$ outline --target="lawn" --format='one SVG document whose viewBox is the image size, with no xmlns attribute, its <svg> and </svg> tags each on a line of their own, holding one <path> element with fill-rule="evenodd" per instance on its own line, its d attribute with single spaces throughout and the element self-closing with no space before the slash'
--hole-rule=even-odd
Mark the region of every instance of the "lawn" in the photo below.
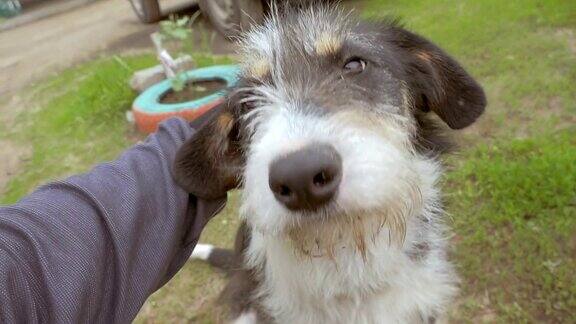
<svg viewBox="0 0 576 324">
<path fill-rule="evenodd" d="M 446 159 L 447 174 L 443 182 L 447 207 L 454 232 L 451 255 L 462 277 L 462 293 L 450 314 L 454 322 L 544 322 L 557 323 L 576 322 L 576 157 L 576 1 L 423 1 L 357 0 L 362 15 L 373 19 L 390 15 L 399 17 L 408 28 L 429 37 L 454 56 L 485 86 L 489 101 L 487 112 L 475 126 L 454 135 L 460 145 L 460 151 Z M 125 85 L 133 70 L 153 64 L 153 56 L 132 57 L 114 57 L 100 60 L 69 70 L 29 91 L 29 100 L 37 103 L 34 109 L 19 116 L 17 128 L 0 129 L 0 137 L 32 147 L 32 155 L 10 183 L 0 203 L 11 203 L 43 182 L 86 170 L 94 163 L 114 158 L 121 150 L 140 138 L 125 122 L 124 115 L 135 95 Z M 214 302 L 226 278 L 201 263 L 193 262 L 182 269 L 174 279 L 150 298 L 137 319 L 138 323 L 216 322 L 219 314 Z M 203 241 L 225 245 L 231 245 L 236 225 L 237 194 L 233 193 L 226 210 L 209 225 L 203 236 Z M 208 64 L 228 59 L 201 56 L 201 63 Z"/>
</svg>

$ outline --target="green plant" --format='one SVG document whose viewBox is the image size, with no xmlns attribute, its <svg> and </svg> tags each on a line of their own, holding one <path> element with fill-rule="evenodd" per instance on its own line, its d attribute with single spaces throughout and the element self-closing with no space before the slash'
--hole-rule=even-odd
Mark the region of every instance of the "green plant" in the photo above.
<svg viewBox="0 0 576 324">
<path fill-rule="evenodd" d="M 165 20 L 160 22 L 160 33 L 165 40 L 173 40 L 184 41 L 188 40 L 191 36 L 192 32 L 191 31 L 190 26 L 193 21 L 194 20 L 187 16 L 180 18 L 176 18 L 172 15 L 169 20 Z"/>
<path fill-rule="evenodd" d="M 170 16 L 170 19 L 166 20 L 160 22 L 159 40 L 161 44 L 171 43 L 176 45 L 176 57 L 180 57 L 193 52 L 192 31 L 191 26 L 198 16 L 199 11 L 192 16 L 185 16 L 181 18 L 177 18 L 174 16 Z M 169 76 L 171 83 L 172 89 L 177 92 L 182 91 L 186 85 L 185 71 L 175 71 L 174 76 Z"/>
<path fill-rule="evenodd" d="M 172 89 L 177 92 L 181 91 L 185 88 L 186 84 L 185 72 L 184 71 L 180 71 L 176 73 L 174 77 L 170 78 Z"/>
</svg>

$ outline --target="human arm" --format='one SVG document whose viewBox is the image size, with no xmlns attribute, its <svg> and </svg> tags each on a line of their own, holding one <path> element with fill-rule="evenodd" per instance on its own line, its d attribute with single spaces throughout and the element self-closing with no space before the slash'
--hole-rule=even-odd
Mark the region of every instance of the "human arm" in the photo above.
<svg viewBox="0 0 576 324">
<path fill-rule="evenodd" d="M 13 206 L 0 207 L 0 323 L 23 322 L 85 322 L 126 323 L 132 321 L 148 296 L 168 281 L 184 264 L 191 252 L 206 222 L 224 206 L 225 198 L 207 202 L 190 195 L 174 183 L 171 174 L 172 162 L 178 148 L 195 131 L 183 119 L 172 119 L 162 124 L 158 131 L 125 152 L 115 161 L 99 165 L 89 172 L 43 186 Z"/>
</svg>

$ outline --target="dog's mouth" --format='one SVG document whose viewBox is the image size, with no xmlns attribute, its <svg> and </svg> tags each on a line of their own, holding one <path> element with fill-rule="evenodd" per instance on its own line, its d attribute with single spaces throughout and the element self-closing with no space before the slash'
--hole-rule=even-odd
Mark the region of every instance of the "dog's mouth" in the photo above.
<svg viewBox="0 0 576 324">
<path fill-rule="evenodd" d="M 386 244 L 390 246 L 401 246 L 405 240 L 407 221 L 416 212 L 421 209 L 422 199 L 420 195 L 415 192 L 413 200 L 393 199 L 374 207 L 366 208 L 354 208 L 337 199 L 330 202 L 315 210 L 292 211 L 285 215 L 288 220 L 282 232 L 292 244 L 296 253 L 303 256 L 316 258 L 323 257 L 333 258 L 340 253 L 350 253 L 355 252 L 365 260 L 369 257 L 368 252 L 369 246 L 379 240 L 384 240 L 378 244 Z"/>
<path fill-rule="evenodd" d="M 303 256 L 316 258 L 323 257 L 334 258 L 340 251 L 356 251 L 363 259 L 367 258 L 367 248 L 369 244 L 374 244 L 377 236 L 384 230 L 388 232 L 388 243 L 401 242 L 405 234 L 405 219 L 393 215 L 386 211 L 380 211 L 349 213 L 329 205 L 316 212 L 300 213 L 285 230 L 285 234 L 292 244 L 296 253 Z"/>
<path fill-rule="evenodd" d="M 336 201 L 332 201 L 322 206 L 314 209 L 303 210 L 295 211 L 290 211 L 288 215 L 292 218 L 291 227 L 307 227 L 320 226 L 323 224 L 334 220 L 340 218 L 344 219 L 346 217 L 346 213 L 341 210 L 337 205 Z"/>
</svg>

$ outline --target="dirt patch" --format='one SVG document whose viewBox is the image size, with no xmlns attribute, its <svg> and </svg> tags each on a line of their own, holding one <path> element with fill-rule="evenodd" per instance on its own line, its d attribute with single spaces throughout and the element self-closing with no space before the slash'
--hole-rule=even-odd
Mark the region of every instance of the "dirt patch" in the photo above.
<svg viewBox="0 0 576 324">
<path fill-rule="evenodd" d="M 169 90 L 165 95 L 160 98 L 160 103 L 179 103 L 196 100 L 210 95 L 225 88 L 226 83 L 220 80 L 209 80 L 205 81 L 197 81 L 186 84 L 186 85 L 182 91 L 177 91 Z"/>
<path fill-rule="evenodd" d="M 447 316 L 442 323 L 460 323 L 464 322 L 475 323 L 493 323 L 497 320 L 498 316 L 497 312 L 492 309 L 491 302 L 488 291 L 485 291 L 483 296 L 481 295 L 467 295 L 458 297 L 450 307 Z M 466 308 L 466 312 L 462 310 Z"/>
<path fill-rule="evenodd" d="M 568 48 L 571 52 L 571 53 L 576 55 L 576 33 L 573 29 L 562 28 L 557 30 L 555 34 L 559 37 L 566 40 L 567 42 Z"/>
<path fill-rule="evenodd" d="M 29 158 L 31 155 L 32 151 L 30 147 L 20 145 L 10 141 L 4 140 L 0 140 L 0 195 L 4 194 L 6 186 L 11 178 L 15 175 L 20 168 L 22 162 Z"/>
<path fill-rule="evenodd" d="M 533 122 L 542 123 L 548 121 L 553 121 L 554 125 L 554 129 L 559 130 L 565 129 L 571 127 L 576 124 L 576 116 L 567 113 L 565 108 L 566 104 L 561 97 L 554 96 L 547 99 L 546 101 L 539 105 L 535 105 L 536 98 L 526 98 L 522 100 L 522 106 L 533 113 L 533 118 L 524 117 L 524 124 L 529 125 L 529 122 Z"/>
<path fill-rule="evenodd" d="M 105 51 L 112 53 L 121 53 L 142 50 L 152 51 L 153 49 L 150 34 L 158 31 L 158 26 L 154 24 L 150 25 L 142 25 L 140 30 L 134 32 L 121 37 L 115 40 L 108 44 Z"/>
</svg>

